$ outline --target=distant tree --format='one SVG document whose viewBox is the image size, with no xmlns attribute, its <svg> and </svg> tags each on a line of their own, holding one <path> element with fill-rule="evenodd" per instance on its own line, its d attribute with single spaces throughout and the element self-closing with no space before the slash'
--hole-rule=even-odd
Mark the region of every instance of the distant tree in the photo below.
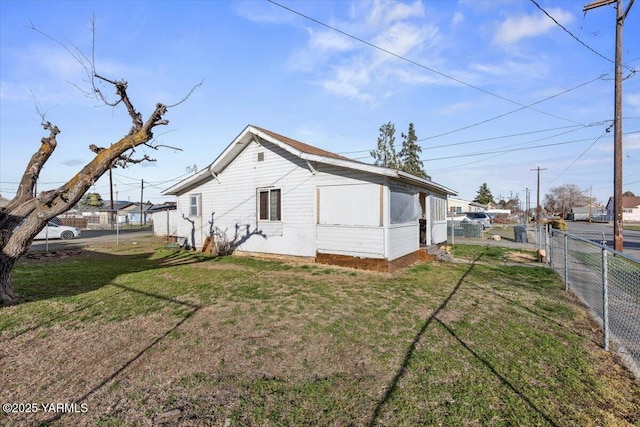
<svg viewBox="0 0 640 427">
<path fill-rule="evenodd" d="M 103 205 L 103 199 L 99 193 L 91 193 L 87 192 L 78 203 L 77 207 L 81 209 L 100 207 L 104 206 Z"/>
<path fill-rule="evenodd" d="M 478 191 L 476 196 L 473 201 L 477 203 L 483 204 L 485 205 L 490 203 L 494 203 L 494 201 L 493 196 L 485 181 L 480 187 Z"/>
<path fill-rule="evenodd" d="M 398 157 L 395 146 L 395 127 L 390 121 L 380 127 L 379 130 L 380 134 L 377 140 L 377 149 L 370 151 L 370 155 L 374 158 L 374 164 L 377 166 L 381 166 L 394 169 L 398 169 Z"/>
<path fill-rule="evenodd" d="M 588 206 L 589 202 L 589 196 L 576 185 L 572 184 L 566 184 L 564 185 L 551 188 L 548 193 L 544 195 L 543 206 L 547 212 L 568 214 L 573 207 L 581 207 Z"/>
<path fill-rule="evenodd" d="M 413 123 L 409 123 L 408 134 L 401 133 L 402 141 L 402 147 L 398 157 L 398 165 L 400 170 L 422 178 L 431 179 L 425 172 L 423 168 L 423 163 L 420 159 L 420 154 L 422 151 L 421 147 L 417 144 L 417 138 Z"/>
<path fill-rule="evenodd" d="M 635 194 L 634 193 L 630 191 L 627 191 L 623 193 L 622 196 L 629 197 L 635 197 Z"/>
</svg>

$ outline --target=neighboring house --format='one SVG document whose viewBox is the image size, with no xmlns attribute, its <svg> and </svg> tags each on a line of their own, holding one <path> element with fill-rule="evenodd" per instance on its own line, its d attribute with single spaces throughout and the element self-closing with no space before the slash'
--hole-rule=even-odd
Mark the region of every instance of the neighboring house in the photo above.
<svg viewBox="0 0 640 427">
<path fill-rule="evenodd" d="M 640 222 L 640 197 L 636 196 L 622 196 L 623 222 Z M 614 217 L 613 198 L 612 196 L 608 202 L 606 207 L 608 215 L 612 218 Z"/>
<path fill-rule="evenodd" d="M 588 206 L 583 207 L 572 207 L 570 213 L 568 214 L 566 219 L 577 221 L 587 221 L 590 219 L 590 215 L 593 215 L 595 212 L 595 208 Z"/>
<path fill-rule="evenodd" d="M 120 210 L 118 214 L 127 216 L 127 220 L 126 222 L 132 225 L 144 225 L 152 222 L 152 213 L 147 212 L 153 205 L 148 203 L 142 204 L 142 208 L 140 203 L 131 203 L 126 207 Z"/>
<path fill-rule="evenodd" d="M 148 209 L 147 214 L 153 214 L 154 219 L 153 224 L 154 235 L 160 237 L 177 236 L 178 223 L 177 202 L 166 202 L 162 204 L 157 204 Z"/>
<path fill-rule="evenodd" d="M 476 202 L 454 197 L 448 197 L 448 215 L 450 216 L 463 215 L 468 212 L 483 212 L 487 210 L 487 206 Z"/>
<path fill-rule="evenodd" d="M 121 224 L 126 223 L 128 218 L 126 214 L 122 210 L 133 204 L 128 201 L 121 201 L 113 200 L 113 211 L 111 211 L 111 200 L 107 200 L 103 202 L 103 206 L 99 210 L 99 223 L 103 225 L 108 225 L 112 223 L 111 218 L 116 219 L 116 212 L 117 214 L 117 223 Z"/>
<path fill-rule="evenodd" d="M 419 246 L 446 242 L 446 216 L 447 196 L 457 194 L 440 184 L 392 169 L 365 164 L 300 142 L 252 125 L 246 127 L 206 169 L 164 191 L 164 195 L 177 195 L 178 233 L 195 247 L 201 247 L 212 223 L 225 233 L 237 251 L 311 258 L 318 262 L 386 271 L 418 259 L 424 253 Z M 420 219 L 425 225 L 420 233 Z"/>
</svg>

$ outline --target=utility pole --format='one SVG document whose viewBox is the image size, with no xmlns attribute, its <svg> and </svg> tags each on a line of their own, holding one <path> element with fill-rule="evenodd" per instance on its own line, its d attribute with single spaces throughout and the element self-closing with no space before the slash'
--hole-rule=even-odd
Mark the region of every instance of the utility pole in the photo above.
<svg viewBox="0 0 640 427">
<path fill-rule="evenodd" d="M 537 169 L 537 197 L 536 218 L 536 224 L 540 224 L 541 209 L 540 200 L 540 171 L 548 169 L 544 168 L 537 167 L 536 169 L 529 169 L 532 171 L 536 171 Z"/>
<path fill-rule="evenodd" d="M 526 220 L 525 224 L 529 225 L 528 224 L 529 222 L 530 198 L 529 189 L 527 186 L 525 189 L 526 194 L 525 197 L 525 204 Z"/>
<path fill-rule="evenodd" d="M 626 9 L 623 13 L 623 0 L 598 0 L 583 6 L 583 12 L 599 7 L 616 3 L 616 20 L 615 61 L 614 120 L 614 194 L 613 198 L 614 206 L 614 249 L 619 252 L 623 252 L 623 220 L 622 197 L 622 30 L 625 20 L 634 1 L 630 0 Z"/>
<path fill-rule="evenodd" d="M 115 228 L 114 227 L 114 205 L 113 190 L 112 173 L 112 169 L 110 166 L 109 170 L 109 174 L 110 194 L 110 217 L 111 229 Z"/>
<path fill-rule="evenodd" d="M 143 205 L 144 207 L 143 196 L 144 185 L 144 181 L 142 178 L 141 183 L 141 194 L 140 213 L 140 226 L 144 225 L 143 224 Z"/>
<path fill-rule="evenodd" d="M 592 205 L 593 207 L 592 198 L 592 185 L 590 188 L 589 205 L 589 223 L 592 223 Z"/>
</svg>

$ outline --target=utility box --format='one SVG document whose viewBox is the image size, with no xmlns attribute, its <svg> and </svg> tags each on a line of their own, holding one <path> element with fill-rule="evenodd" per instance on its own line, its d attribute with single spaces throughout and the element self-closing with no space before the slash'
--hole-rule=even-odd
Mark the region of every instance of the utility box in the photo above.
<svg viewBox="0 0 640 427">
<path fill-rule="evenodd" d="M 527 227 L 522 225 L 519 225 L 514 227 L 515 241 L 521 243 L 528 243 L 527 232 Z"/>
</svg>

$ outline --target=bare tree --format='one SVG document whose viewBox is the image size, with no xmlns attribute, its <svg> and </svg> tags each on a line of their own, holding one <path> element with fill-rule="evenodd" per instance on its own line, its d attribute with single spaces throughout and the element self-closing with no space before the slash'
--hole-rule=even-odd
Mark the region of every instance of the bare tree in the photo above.
<svg viewBox="0 0 640 427">
<path fill-rule="evenodd" d="M 570 212 L 572 207 L 583 207 L 589 204 L 589 196 L 575 184 L 563 184 L 565 185 L 551 188 L 547 194 L 545 194 L 543 204 L 545 209 L 549 212 L 562 214 L 563 218 Z"/>
<path fill-rule="evenodd" d="M 153 111 L 146 120 L 135 108 L 127 93 L 127 82 L 123 80 L 111 80 L 101 76 L 95 70 L 94 54 L 89 58 L 74 46 L 70 47 L 44 34 L 65 48 L 84 68 L 89 79 L 90 90 L 84 92 L 101 102 L 114 107 L 124 105 L 132 122 L 132 127 L 122 138 L 107 147 L 88 146 L 96 155 L 86 165 L 67 182 L 56 189 L 35 194 L 37 179 L 43 167 L 55 150 L 60 129 L 43 118 L 42 127 L 49 133 L 41 141 L 40 147 L 32 156 L 23 173 L 16 195 L 6 207 L 0 210 L 0 302 L 5 305 L 20 301 L 12 287 L 12 271 L 18 259 L 27 252 L 35 236 L 42 230 L 49 220 L 73 207 L 93 184 L 97 180 L 112 167 L 154 160 L 145 155 L 142 159 L 133 159 L 136 148 L 144 145 L 157 150 L 158 145 L 154 145 L 154 127 L 169 124 L 164 117 L 169 108 L 182 103 L 199 84 L 181 101 L 170 106 L 158 102 Z M 100 83 L 115 88 L 116 98 L 110 101 L 99 87 Z M 95 25 L 93 31 L 94 40 L 93 48 L 95 51 Z"/>
</svg>

